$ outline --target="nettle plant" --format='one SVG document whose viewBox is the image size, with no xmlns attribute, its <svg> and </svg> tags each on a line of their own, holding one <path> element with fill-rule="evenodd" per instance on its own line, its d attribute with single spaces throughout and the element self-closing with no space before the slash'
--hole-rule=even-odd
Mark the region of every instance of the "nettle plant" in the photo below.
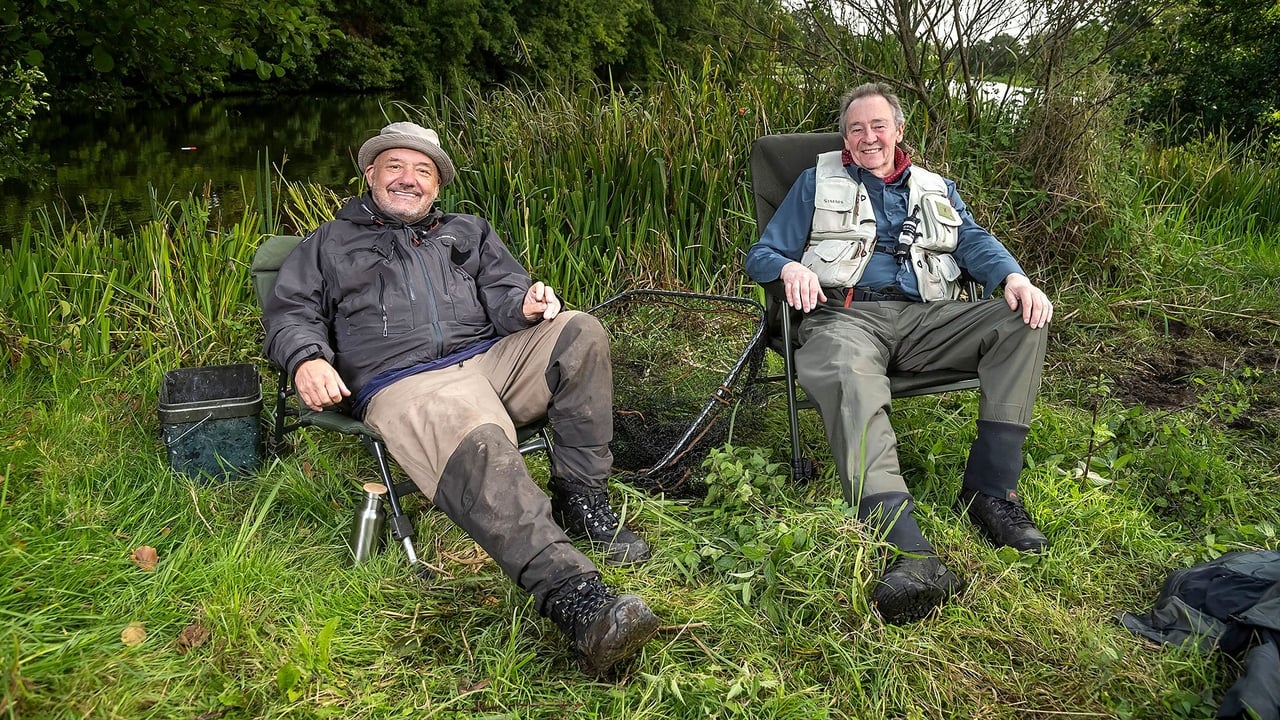
<svg viewBox="0 0 1280 720">
<path fill-rule="evenodd" d="M 741 517 L 759 513 L 750 512 L 770 506 L 773 499 L 782 491 L 787 479 L 787 469 L 784 463 L 771 462 L 769 449 L 754 447 L 741 447 L 727 444 L 710 452 L 702 466 L 707 472 L 705 480 L 708 490 L 705 503 L 708 507 L 715 506 L 716 513 Z"/>
<path fill-rule="evenodd" d="M 798 622 L 829 613 L 831 609 L 862 595 L 848 590 L 861 583 L 872 543 L 867 543 L 861 526 L 840 500 L 830 507 L 799 496 L 790 484 L 787 464 L 772 461 L 770 449 L 727 444 L 709 452 L 703 465 L 708 496 L 694 509 L 689 536 L 675 556 L 680 571 L 690 583 L 709 575 L 736 601 L 758 611 L 774 623 Z"/>
</svg>

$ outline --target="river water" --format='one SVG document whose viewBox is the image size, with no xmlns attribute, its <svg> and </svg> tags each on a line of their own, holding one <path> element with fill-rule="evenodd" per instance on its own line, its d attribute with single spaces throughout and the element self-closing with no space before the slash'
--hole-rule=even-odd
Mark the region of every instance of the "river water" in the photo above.
<svg viewBox="0 0 1280 720">
<path fill-rule="evenodd" d="M 221 217 L 234 222 L 243 208 L 243 193 L 255 193 L 255 169 L 266 157 L 290 181 L 310 181 L 338 189 L 356 190 L 355 154 L 361 142 L 390 120 L 406 119 L 406 109 L 386 97 L 373 96 L 228 98 L 196 101 L 170 108 L 87 113 L 66 105 L 38 117 L 22 153 L 29 170 L 23 177 L 0 180 L 0 247 L 6 246 L 38 209 L 80 219 L 88 213 L 120 230 L 151 218 L 151 187 L 159 201 L 182 199 L 189 191 L 209 192 Z"/>
</svg>

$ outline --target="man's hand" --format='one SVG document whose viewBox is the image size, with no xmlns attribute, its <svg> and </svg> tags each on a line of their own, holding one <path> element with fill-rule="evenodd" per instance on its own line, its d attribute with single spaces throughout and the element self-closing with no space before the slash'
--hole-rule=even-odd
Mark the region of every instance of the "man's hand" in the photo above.
<svg viewBox="0 0 1280 720">
<path fill-rule="evenodd" d="M 527 320 L 534 321 L 539 319 L 552 320 L 563 308 L 552 287 L 541 282 L 535 282 L 529 289 L 524 298 L 523 305 L 523 314 Z"/>
<path fill-rule="evenodd" d="M 337 372 L 325 358 L 316 358 L 299 364 L 295 372 L 294 381 L 295 387 L 302 401 L 313 410 L 318 412 L 329 406 L 339 403 L 344 397 L 348 397 L 351 393 Z"/>
<path fill-rule="evenodd" d="M 816 273 L 798 262 L 792 261 L 784 265 L 780 274 L 780 278 L 783 282 L 787 303 L 793 308 L 807 313 L 813 310 L 819 302 L 823 302 L 827 299 L 820 286 Z"/>
<path fill-rule="evenodd" d="M 1004 296 L 1010 308 L 1021 311 L 1024 322 L 1036 330 L 1050 323 L 1053 313 L 1053 305 L 1045 293 L 1037 287 L 1024 275 L 1012 272 L 1004 281 Z"/>
</svg>

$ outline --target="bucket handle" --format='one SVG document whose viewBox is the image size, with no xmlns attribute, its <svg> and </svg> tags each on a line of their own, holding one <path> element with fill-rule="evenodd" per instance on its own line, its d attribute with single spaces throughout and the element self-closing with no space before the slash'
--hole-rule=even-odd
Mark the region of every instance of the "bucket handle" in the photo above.
<svg viewBox="0 0 1280 720">
<path fill-rule="evenodd" d="M 179 436 L 167 442 L 170 445 L 176 445 L 184 438 L 197 430 L 205 423 L 213 417 L 213 413 L 209 412 L 205 417 L 198 421 L 190 428 Z"/>
</svg>

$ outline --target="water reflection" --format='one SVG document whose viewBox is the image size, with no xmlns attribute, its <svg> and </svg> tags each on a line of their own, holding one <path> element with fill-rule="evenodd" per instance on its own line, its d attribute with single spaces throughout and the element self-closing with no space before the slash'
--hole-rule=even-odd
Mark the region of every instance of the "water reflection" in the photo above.
<svg viewBox="0 0 1280 720">
<path fill-rule="evenodd" d="M 186 196 L 189 191 L 208 192 L 222 217 L 234 222 L 243 208 L 242 190 L 253 194 L 255 165 L 266 155 L 277 165 L 284 161 L 284 176 L 291 180 L 304 180 L 342 189 L 357 175 L 354 156 L 360 143 L 389 120 L 406 119 L 405 110 L 384 96 L 229 98 L 198 101 L 168 109 L 136 109 L 106 113 L 84 113 L 73 107 L 63 107 L 37 120 L 24 152 L 32 170 L 27 176 L 0 181 L 0 245 L 20 231 L 23 223 L 39 206 L 83 218 L 86 208 L 96 215 L 109 206 L 108 222 L 120 228 L 151 218 L 149 186 L 161 202 Z"/>
</svg>

